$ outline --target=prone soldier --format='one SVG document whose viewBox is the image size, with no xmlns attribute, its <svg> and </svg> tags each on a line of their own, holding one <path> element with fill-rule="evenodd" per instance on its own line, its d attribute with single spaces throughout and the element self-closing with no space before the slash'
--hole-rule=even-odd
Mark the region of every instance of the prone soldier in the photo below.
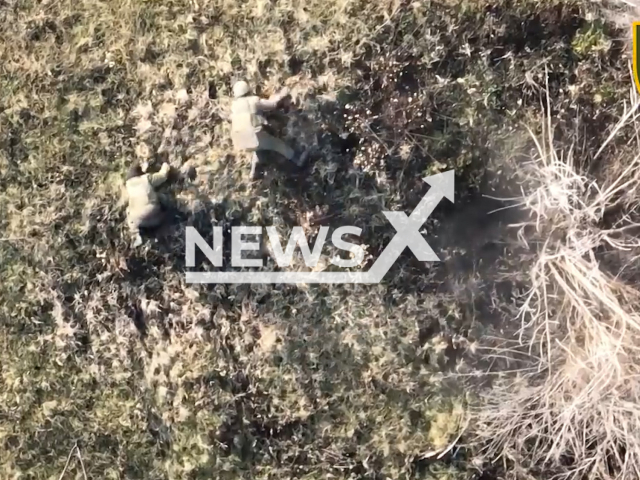
<svg viewBox="0 0 640 480">
<path fill-rule="evenodd" d="M 283 99 L 290 93 L 286 87 L 268 99 L 262 99 L 255 95 L 251 95 L 250 86 L 244 81 L 237 81 L 233 87 L 233 94 L 234 98 L 231 109 L 232 137 L 233 143 L 236 150 L 252 152 L 251 178 L 255 179 L 257 166 L 259 162 L 258 151 L 275 151 L 299 166 L 303 165 L 308 155 L 307 149 L 297 155 L 293 149 L 281 140 L 273 136 L 265 130 L 267 122 L 263 115 L 263 112 L 275 110 Z"/>
<path fill-rule="evenodd" d="M 155 189 L 166 181 L 171 168 L 168 163 L 164 163 L 158 173 L 145 173 L 140 165 L 136 161 L 131 167 L 127 175 L 125 186 L 128 199 L 127 216 L 127 222 L 129 229 L 134 241 L 133 246 L 136 247 L 142 244 L 142 239 L 140 233 L 140 228 L 153 228 L 159 226 L 164 219 L 164 212 L 157 193 Z"/>
</svg>

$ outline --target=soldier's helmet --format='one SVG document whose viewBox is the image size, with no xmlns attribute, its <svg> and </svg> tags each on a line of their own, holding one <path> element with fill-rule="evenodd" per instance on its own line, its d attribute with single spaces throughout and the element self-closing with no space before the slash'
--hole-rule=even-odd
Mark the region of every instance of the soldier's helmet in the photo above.
<svg viewBox="0 0 640 480">
<path fill-rule="evenodd" d="M 233 86 L 233 94 L 234 98 L 239 98 L 244 96 L 248 94 L 250 90 L 250 88 L 247 82 L 245 81 L 237 81 Z"/>
</svg>

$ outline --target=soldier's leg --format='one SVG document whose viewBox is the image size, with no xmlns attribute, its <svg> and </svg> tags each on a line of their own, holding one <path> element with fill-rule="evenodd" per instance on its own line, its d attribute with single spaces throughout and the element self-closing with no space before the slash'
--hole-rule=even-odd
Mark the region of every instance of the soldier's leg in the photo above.
<svg viewBox="0 0 640 480">
<path fill-rule="evenodd" d="M 254 181 L 257 177 L 257 168 L 260 160 L 257 152 L 253 150 L 252 154 L 251 165 L 250 178 Z"/>
<path fill-rule="evenodd" d="M 137 217 L 133 217 L 128 211 L 127 213 L 127 223 L 130 235 L 133 242 L 133 247 L 138 247 L 143 243 L 140 230 L 139 220 Z"/>
<path fill-rule="evenodd" d="M 257 133 L 259 143 L 258 150 L 267 150 L 274 151 L 282 155 L 289 160 L 293 160 L 295 156 L 294 150 L 281 140 L 275 137 L 264 131 L 261 131 Z"/>
<path fill-rule="evenodd" d="M 155 205 L 153 209 L 143 217 L 139 221 L 139 227 L 148 229 L 149 228 L 154 228 L 160 225 L 164 219 L 165 215 L 163 209 L 160 205 Z"/>
</svg>

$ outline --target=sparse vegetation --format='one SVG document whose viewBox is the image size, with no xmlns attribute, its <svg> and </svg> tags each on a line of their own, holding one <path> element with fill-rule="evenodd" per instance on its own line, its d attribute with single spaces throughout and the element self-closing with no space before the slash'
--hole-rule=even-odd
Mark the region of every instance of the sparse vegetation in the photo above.
<svg viewBox="0 0 640 480">
<path fill-rule="evenodd" d="M 623 248 L 632 247 L 638 168 L 634 150 L 636 97 L 629 107 L 629 66 L 622 34 L 592 2 L 549 0 L 449 0 L 433 1 L 295 0 L 42 1 L 0 0 L 0 478 L 193 479 L 216 478 L 407 478 L 452 479 L 571 475 L 575 478 L 634 479 L 638 455 L 635 368 L 635 250 L 621 258 Z M 311 237 L 319 226 L 360 225 L 371 261 L 395 233 L 381 211 L 412 210 L 427 188 L 421 177 L 454 167 L 457 172 L 456 205 L 442 203 L 427 226 L 428 238 L 444 262 L 424 266 L 407 251 L 380 285 L 187 285 L 184 280 L 184 229 L 192 224 L 205 234 L 212 225 L 275 225 L 284 231 L 301 224 Z M 293 92 L 286 114 L 273 114 L 273 124 L 291 144 L 303 143 L 314 148 L 308 168 L 298 172 L 272 158 L 260 182 L 250 184 L 248 159 L 233 154 L 225 115 L 231 84 L 244 77 L 266 95 L 287 84 Z M 194 181 L 177 178 L 163 192 L 175 205 L 175 218 L 137 250 L 130 247 L 121 199 L 123 175 L 133 159 L 197 169 Z M 481 195 L 515 198 L 522 206 L 486 215 L 504 204 Z M 507 223 L 525 223 L 520 236 Z"/>
</svg>

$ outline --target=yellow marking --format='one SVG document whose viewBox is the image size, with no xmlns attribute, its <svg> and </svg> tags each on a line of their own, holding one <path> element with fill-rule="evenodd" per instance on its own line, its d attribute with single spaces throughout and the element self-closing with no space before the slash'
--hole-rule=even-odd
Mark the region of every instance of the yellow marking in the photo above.
<svg viewBox="0 0 640 480">
<path fill-rule="evenodd" d="M 633 48 L 633 66 L 634 80 L 639 92 L 640 90 L 640 80 L 638 72 L 638 37 L 637 33 L 640 22 L 633 22 L 632 26 Z"/>
</svg>

